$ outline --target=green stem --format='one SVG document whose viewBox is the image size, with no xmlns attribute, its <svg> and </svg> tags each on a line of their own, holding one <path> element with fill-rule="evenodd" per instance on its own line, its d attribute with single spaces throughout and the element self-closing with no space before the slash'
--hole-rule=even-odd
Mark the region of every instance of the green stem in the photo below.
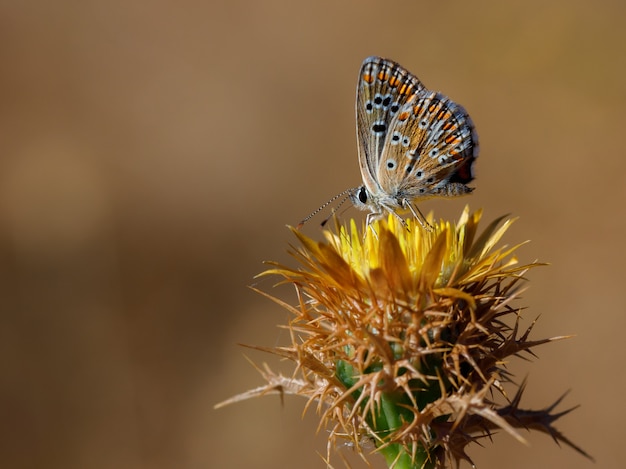
<svg viewBox="0 0 626 469">
<path fill-rule="evenodd" d="M 391 444 L 380 449 L 379 452 L 383 455 L 389 467 L 396 469 L 419 469 L 424 468 L 428 469 L 434 467 L 431 463 L 426 463 L 426 455 L 425 451 L 417 450 L 414 459 L 401 444 Z M 383 394 L 381 398 L 381 410 L 380 417 L 383 417 L 377 423 L 375 430 L 379 431 L 384 430 L 385 434 L 398 429 L 402 426 L 402 417 L 404 409 L 398 406 L 396 400 L 391 396 L 387 394 Z"/>
<path fill-rule="evenodd" d="M 376 415 L 370 415 L 366 417 L 370 427 L 379 438 L 379 451 L 386 461 L 388 466 L 397 469 L 434 469 L 434 464 L 428 460 L 428 455 L 424 449 L 419 447 L 414 456 L 400 444 L 396 443 L 385 445 L 391 434 L 401 428 L 405 422 L 410 422 L 415 415 L 402 404 L 402 394 L 383 393 L 380 399 L 380 405 L 377 409 Z M 336 375 L 347 388 L 353 386 L 356 381 L 354 368 L 347 362 L 341 360 L 337 362 Z M 361 390 L 354 391 L 355 400 L 359 397 Z"/>
<path fill-rule="evenodd" d="M 410 455 L 406 453 L 404 449 L 399 444 L 392 444 L 379 451 L 385 459 L 388 466 L 397 469 L 419 469 L 422 467 L 418 461 L 412 461 Z"/>
</svg>

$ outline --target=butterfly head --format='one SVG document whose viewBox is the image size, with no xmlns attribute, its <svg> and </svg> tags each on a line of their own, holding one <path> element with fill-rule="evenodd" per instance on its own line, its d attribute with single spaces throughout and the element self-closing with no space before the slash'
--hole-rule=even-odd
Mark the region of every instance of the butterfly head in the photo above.
<svg viewBox="0 0 626 469">
<path fill-rule="evenodd" d="M 370 209 L 372 202 L 371 196 L 364 185 L 363 185 L 351 191 L 349 195 L 350 199 L 354 206 L 362 210 Z"/>
<path fill-rule="evenodd" d="M 365 184 L 349 191 L 349 197 L 353 205 L 360 210 L 368 210 L 375 214 L 381 214 L 386 211 L 393 212 L 397 209 L 403 208 L 402 201 L 396 197 L 389 194 L 379 192 L 374 193 L 369 190 Z"/>
<path fill-rule="evenodd" d="M 400 218 L 398 211 L 408 207 L 408 200 L 404 200 L 386 193 L 379 192 L 372 192 L 365 184 L 349 191 L 349 197 L 353 205 L 360 210 L 369 211 L 367 218 L 367 224 L 370 225 L 373 220 L 381 218 L 387 213 L 391 213 Z"/>
</svg>

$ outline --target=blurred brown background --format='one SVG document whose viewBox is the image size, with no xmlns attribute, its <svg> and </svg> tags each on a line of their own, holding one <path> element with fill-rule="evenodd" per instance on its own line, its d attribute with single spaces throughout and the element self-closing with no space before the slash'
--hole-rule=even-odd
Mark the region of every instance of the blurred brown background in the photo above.
<svg viewBox="0 0 626 469">
<path fill-rule="evenodd" d="M 531 289 L 524 294 L 525 326 L 541 314 L 534 338 L 575 333 L 577 338 L 542 347 L 535 363 L 511 362 L 511 371 L 530 378 L 524 404 L 541 408 L 571 388 L 562 408 L 583 404 L 557 426 L 598 459 L 595 466 L 568 448 L 560 448 L 546 435 L 529 434 L 530 449 L 499 433 L 486 449 L 475 446 L 470 453 L 480 468 L 623 467 L 624 375 L 624 260 L 626 161 L 624 141 L 626 5 L 618 1 L 437 2 L 433 1 L 276 1 L 87 2 L 1 2 L 0 7 L 0 357 L 0 468 L 323 468 L 324 432 L 315 437 L 315 414 L 300 418 L 301 400 L 269 397 L 214 411 L 213 404 L 263 382 L 242 355 L 272 362 L 271 358 L 240 349 L 238 342 L 267 345 L 283 344 L 287 338 L 276 327 L 288 314 L 245 287 L 251 283 L 270 291 L 273 281 L 253 281 L 266 259 L 290 262 L 284 251 L 292 238 L 284 226 L 295 223 L 335 193 L 359 184 L 354 125 L 354 97 L 358 67 L 365 56 L 376 54 L 395 59 L 417 74 L 428 87 L 443 92 L 468 108 L 482 140 L 474 196 L 461 200 L 424 202 L 421 207 L 442 217 L 457 218 L 465 203 L 485 209 L 485 221 L 508 212 L 521 217 L 505 239 L 510 244 L 532 239 L 519 253 L 524 263 L 538 259 L 553 264 L 530 273 Z M 318 220 L 308 225 L 307 233 L 319 237 Z M 290 290 L 277 290 L 284 297 L 294 300 Z"/>
</svg>

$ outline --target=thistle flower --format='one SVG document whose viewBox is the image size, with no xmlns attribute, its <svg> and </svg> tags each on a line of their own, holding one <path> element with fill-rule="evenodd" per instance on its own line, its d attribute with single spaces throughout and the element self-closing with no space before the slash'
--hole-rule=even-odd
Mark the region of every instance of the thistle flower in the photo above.
<svg viewBox="0 0 626 469">
<path fill-rule="evenodd" d="M 292 228 L 301 245 L 290 252 L 300 264 L 298 269 L 276 264 L 261 275 L 276 275 L 296 289 L 299 302 L 294 307 L 263 293 L 294 314 L 288 325 L 292 342 L 289 347 L 254 347 L 292 360 L 297 366 L 293 377 L 285 377 L 266 368 L 261 371 L 268 384 L 222 404 L 273 392 L 307 397 L 307 408 L 314 403 L 321 417 L 320 426 L 329 429 L 329 452 L 340 440 L 349 439 L 364 458 L 369 456 L 368 446 L 383 455 L 388 465 L 397 469 L 447 467 L 470 459 L 465 447 L 499 429 L 524 442 L 517 428 L 537 429 L 587 455 L 552 426 L 554 421 L 573 409 L 552 413 L 559 401 L 540 411 L 523 410 L 518 406 L 526 382 L 516 385 L 505 366 L 509 357 L 526 352 L 533 355 L 533 347 L 565 337 L 529 341 L 532 325 L 521 334 L 519 330 L 520 308 L 513 305 L 527 270 L 541 264 L 518 265 L 514 254 L 518 247 L 495 247 L 514 220 L 501 218 L 491 223 L 481 234 L 477 234 L 481 211 L 472 213 L 466 208 L 457 224 L 442 221 L 429 231 L 407 219 L 405 224 L 393 216 L 360 230 L 355 222 L 324 231 L 325 242 L 316 242 Z M 503 385 L 517 387 L 513 398 L 508 398 Z"/>
</svg>

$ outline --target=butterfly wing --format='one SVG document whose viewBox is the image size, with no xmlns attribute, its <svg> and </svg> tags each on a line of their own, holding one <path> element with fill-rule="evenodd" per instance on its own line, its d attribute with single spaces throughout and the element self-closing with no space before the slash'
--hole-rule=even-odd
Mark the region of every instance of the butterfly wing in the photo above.
<svg viewBox="0 0 626 469">
<path fill-rule="evenodd" d="M 425 89 L 424 85 L 413 75 L 397 63 L 378 57 L 369 57 L 363 62 L 360 72 L 357 89 L 356 108 L 358 155 L 361 173 L 365 187 L 374 198 L 382 195 L 382 190 L 378 181 L 378 175 L 382 155 L 389 146 L 387 142 L 389 130 L 401 109 L 405 108 L 410 99 Z"/>
<path fill-rule="evenodd" d="M 463 107 L 453 102 L 442 94 L 422 89 L 419 93 L 413 95 L 391 119 L 375 172 L 375 177 L 378 182 L 380 190 L 395 200 L 397 206 L 405 206 L 407 202 L 419 197 L 452 196 L 465 194 L 473 190 L 465 185 L 473 179 L 472 166 L 478 154 L 478 139 L 471 120 Z"/>
</svg>

